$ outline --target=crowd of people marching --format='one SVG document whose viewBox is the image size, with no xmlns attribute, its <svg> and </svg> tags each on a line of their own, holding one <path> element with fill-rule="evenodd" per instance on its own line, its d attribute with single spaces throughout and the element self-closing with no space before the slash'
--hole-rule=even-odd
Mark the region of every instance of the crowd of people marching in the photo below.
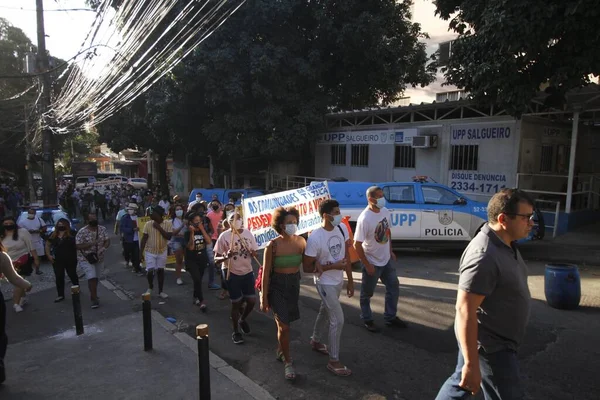
<svg viewBox="0 0 600 400">
<path fill-rule="evenodd" d="M 294 207 L 278 208 L 273 212 L 271 226 L 280 235 L 266 245 L 262 261 L 257 260 L 258 246 L 252 233 L 244 227 L 243 219 L 233 202 L 222 204 L 216 197 L 204 202 L 201 193 L 189 205 L 177 198 L 114 189 L 102 194 L 65 188 L 61 195 L 70 214 L 81 213 L 87 224 L 73 237 L 68 220 L 60 218 L 53 233 L 44 241 L 38 240 L 42 230 L 35 227 L 35 210 L 31 210 L 22 226 L 17 226 L 14 215 L 5 216 L 0 234 L 0 271 L 14 287 L 14 312 L 22 312 L 31 283 L 21 277 L 29 261 L 39 271 L 40 257 L 45 255 L 54 267 L 59 302 L 65 299 L 65 273 L 75 285 L 83 275 L 87 279 L 93 309 L 100 307 L 97 291 L 98 280 L 104 266 L 104 254 L 110 243 L 107 229 L 98 223 L 98 217 L 116 216 L 115 232 L 120 235 L 126 267 L 147 280 L 147 294 L 168 298 L 164 290 L 165 274 L 169 250 L 175 257 L 175 278 L 178 285 L 183 283 L 181 274 L 184 266 L 193 283 L 192 303 L 205 313 L 208 309 L 203 292 L 203 275 L 208 273 L 208 289 L 220 291 L 220 299 L 229 298 L 233 343 L 242 344 L 251 330 L 249 318 L 258 300 L 261 312 L 273 312 L 277 330 L 275 359 L 283 363 L 285 379 L 295 380 L 296 374 L 290 350 L 290 324 L 300 318 L 299 304 L 301 271 L 312 275 L 321 302 L 310 342 L 311 349 L 328 357 L 327 369 L 341 378 L 353 373 L 340 359 L 341 336 L 344 325 L 344 313 L 339 299 L 343 291 L 349 297 L 354 297 L 354 285 L 349 250 L 352 246 L 360 258 L 362 273 L 359 304 L 364 327 L 370 332 L 379 332 L 380 328 L 375 324 L 370 301 L 379 280 L 385 285 L 384 322 L 388 328 L 406 328 L 407 324 L 397 316 L 399 285 L 391 243 L 390 214 L 381 188 L 374 186 L 367 190 L 368 205 L 358 218 L 354 239 L 342 220 L 339 203 L 333 199 L 322 201 L 318 211 L 323 223 L 305 238 L 297 234 L 300 213 Z M 465 398 L 482 388 L 486 399 L 522 399 L 516 351 L 523 338 L 530 307 L 526 267 L 513 242 L 528 236 L 533 224 L 533 202 L 526 193 L 513 189 L 505 189 L 493 197 L 488 206 L 489 221 L 468 246 L 461 260 L 455 329 L 460 349 L 456 370 L 440 389 L 437 399 Z M 0 384 L 4 379 L 4 358 L 7 340 L 5 330 L 6 308 L 0 291 Z M 253 259 L 261 266 L 256 277 L 253 271 Z M 144 224 L 139 223 L 142 216 L 150 217 Z M 214 282 L 219 273 L 221 285 Z"/>
</svg>

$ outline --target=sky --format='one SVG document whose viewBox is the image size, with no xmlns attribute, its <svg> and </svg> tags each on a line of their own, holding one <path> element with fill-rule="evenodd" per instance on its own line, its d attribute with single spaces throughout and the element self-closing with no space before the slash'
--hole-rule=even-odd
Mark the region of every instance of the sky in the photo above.
<svg viewBox="0 0 600 400">
<path fill-rule="evenodd" d="M 86 36 L 95 17 L 95 13 L 86 11 L 57 11 L 53 12 L 47 10 L 58 9 L 87 8 L 84 0 L 44 0 L 45 13 L 44 13 L 46 37 L 46 46 L 52 56 L 67 60 L 79 52 L 82 43 Z M 36 4 L 36 0 L 0 0 L 0 17 L 7 19 L 12 25 L 22 29 L 32 42 L 37 45 Z"/>
</svg>

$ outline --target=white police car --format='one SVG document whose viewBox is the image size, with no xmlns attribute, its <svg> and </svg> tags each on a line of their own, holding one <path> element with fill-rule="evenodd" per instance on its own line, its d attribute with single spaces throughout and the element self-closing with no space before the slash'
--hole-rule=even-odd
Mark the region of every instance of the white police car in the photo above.
<svg viewBox="0 0 600 400">
<path fill-rule="evenodd" d="M 391 228 L 392 240 L 408 243 L 415 242 L 467 242 L 472 239 L 487 220 L 487 204 L 471 200 L 444 185 L 428 181 L 427 177 L 418 176 L 411 182 L 340 182 L 328 181 L 329 190 L 332 198 L 339 202 L 342 215 L 350 216 L 350 223 L 353 229 L 360 214 L 367 205 L 366 192 L 367 188 L 374 185 L 382 188 L 387 202 L 387 207 L 391 213 Z M 527 240 L 543 238 L 543 222 L 537 217 L 536 226 Z"/>
</svg>

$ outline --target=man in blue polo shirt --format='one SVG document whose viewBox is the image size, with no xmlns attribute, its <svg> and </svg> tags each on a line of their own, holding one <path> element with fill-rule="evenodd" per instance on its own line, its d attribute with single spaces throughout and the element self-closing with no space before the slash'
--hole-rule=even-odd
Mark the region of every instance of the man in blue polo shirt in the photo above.
<svg viewBox="0 0 600 400">
<path fill-rule="evenodd" d="M 463 399 L 475 394 L 481 389 L 486 400 L 519 400 L 524 398 L 517 357 L 517 352 L 523 340 L 530 312 L 530 294 L 527 282 L 527 268 L 514 241 L 527 237 L 533 226 L 534 207 L 532 199 L 524 192 L 517 189 L 505 189 L 492 197 L 488 205 L 488 222 L 468 245 L 461 258 L 459 270 L 460 274 L 456 306 L 455 331 L 459 347 L 456 370 L 440 389 L 436 400 Z"/>
</svg>

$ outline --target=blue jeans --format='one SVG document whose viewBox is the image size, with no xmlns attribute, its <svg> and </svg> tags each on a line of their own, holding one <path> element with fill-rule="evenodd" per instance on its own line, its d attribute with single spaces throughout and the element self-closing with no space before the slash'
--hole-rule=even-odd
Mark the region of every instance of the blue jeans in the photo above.
<svg viewBox="0 0 600 400">
<path fill-rule="evenodd" d="M 214 257 L 213 244 L 211 244 L 206 246 L 206 252 L 208 259 L 209 263 L 208 272 L 208 285 L 210 285 L 214 284 L 215 278 L 215 273 L 216 265 L 215 267 Z"/>
<path fill-rule="evenodd" d="M 519 366 L 516 352 L 509 350 L 504 350 L 488 354 L 481 349 L 479 352 L 479 361 L 482 378 L 481 387 L 485 400 L 520 400 L 524 398 L 524 392 L 521 385 Z M 462 353 L 459 347 L 457 365 L 455 371 L 442 386 L 435 400 L 466 399 L 471 397 L 471 393 L 459 387 L 462 374 L 462 369 L 465 362 Z"/>
<path fill-rule="evenodd" d="M 368 274 L 364 266 L 362 268 L 362 280 L 360 297 L 361 319 L 366 322 L 374 320 L 373 319 L 370 303 L 370 300 L 373 295 L 376 286 L 379 279 L 384 284 L 386 289 L 385 298 L 385 304 L 384 319 L 389 322 L 396 317 L 397 309 L 397 304 L 399 296 L 399 282 L 395 268 L 391 264 L 391 259 L 385 266 L 375 266 L 375 271 L 372 276 Z"/>
</svg>

